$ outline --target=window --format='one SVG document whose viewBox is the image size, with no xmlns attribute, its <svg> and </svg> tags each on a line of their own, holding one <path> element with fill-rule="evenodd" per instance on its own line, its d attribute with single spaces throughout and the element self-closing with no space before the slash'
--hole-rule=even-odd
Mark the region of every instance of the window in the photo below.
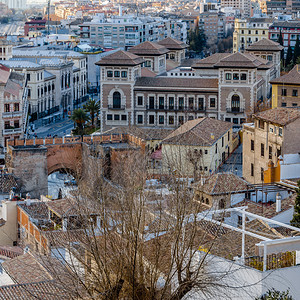
<svg viewBox="0 0 300 300">
<path fill-rule="evenodd" d="M 160 115 L 159 118 L 159 124 L 164 124 L 164 116 Z"/>
<path fill-rule="evenodd" d="M 297 107 L 299 105 L 296 103 L 292 103 L 292 105 L 293 107 Z"/>
<path fill-rule="evenodd" d="M 210 106 L 211 108 L 215 108 L 216 106 L 216 99 L 214 98 L 210 98 Z"/>
<path fill-rule="evenodd" d="M 226 73 L 225 76 L 226 80 L 231 80 L 232 78 L 232 74 L 230 73 Z"/>
<path fill-rule="evenodd" d="M 194 98 L 190 97 L 188 100 L 189 105 L 189 109 L 193 109 L 194 105 Z"/>
<path fill-rule="evenodd" d="M 194 120 L 194 117 L 192 116 L 188 116 L 188 120 Z"/>
<path fill-rule="evenodd" d="M 204 110 L 204 98 L 198 98 L 198 109 L 200 110 Z"/>
<path fill-rule="evenodd" d="M 264 181 L 264 170 L 265 169 L 261 168 L 261 181 Z"/>
<path fill-rule="evenodd" d="M 281 91 L 281 95 L 284 96 L 288 95 L 287 94 L 287 89 L 283 88 Z"/>
<path fill-rule="evenodd" d="M 149 107 L 150 109 L 154 109 L 154 104 L 155 100 L 154 102 L 154 98 L 155 97 L 151 96 L 149 98 Z"/>
<path fill-rule="evenodd" d="M 205 150 L 205 154 L 208 154 L 208 150 Z"/>
<path fill-rule="evenodd" d="M 19 128 L 19 120 L 15 120 L 14 123 L 14 128 Z"/>
<path fill-rule="evenodd" d="M 287 105 L 287 103 L 286 102 L 282 102 L 281 105 L 282 107 L 286 107 Z"/>
<path fill-rule="evenodd" d="M 146 62 L 145 60 L 144 67 L 151 67 L 151 61 L 147 60 Z"/>
<path fill-rule="evenodd" d="M 238 118 L 234 118 L 232 119 L 234 124 L 238 124 L 238 120 L 240 120 Z"/>
<path fill-rule="evenodd" d="M 233 76 L 233 80 L 239 80 L 239 74 L 238 73 L 234 73 Z"/>
<path fill-rule="evenodd" d="M 121 108 L 121 94 L 118 92 L 114 92 L 113 95 L 113 108 Z"/>
<path fill-rule="evenodd" d="M 281 136 L 282 136 L 283 132 L 282 128 L 279 128 L 279 132 L 278 135 Z"/>
<path fill-rule="evenodd" d="M 159 97 L 159 109 L 164 109 L 164 97 Z"/>
<path fill-rule="evenodd" d="M 273 59 L 272 55 L 268 55 L 267 58 L 268 61 L 272 61 Z"/>
<path fill-rule="evenodd" d="M 138 115 L 137 120 L 138 125 L 139 124 L 143 124 L 143 115 Z"/>
<path fill-rule="evenodd" d="M 183 97 L 179 97 L 178 100 L 179 110 L 182 110 L 184 107 L 184 98 Z"/>
<path fill-rule="evenodd" d="M 138 106 L 142 106 L 143 104 L 143 96 L 138 96 L 137 99 L 137 104 Z"/>
<path fill-rule="evenodd" d="M 278 158 L 281 154 L 281 148 L 277 149 L 277 156 Z"/>
<path fill-rule="evenodd" d="M 225 209 L 225 200 L 223 199 L 222 198 L 219 202 L 219 209 Z"/>
<path fill-rule="evenodd" d="M 251 176 L 254 176 L 254 165 L 255 164 L 251 163 Z"/>
<path fill-rule="evenodd" d="M 114 71 L 114 77 L 120 77 L 120 71 Z"/>
<path fill-rule="evenodd" d="M 169 125 L 173 125 L 174 123 L 174 116 L 169 116 Z"/>
<path fill-rule="evenodd" d="M 293 90 L 292 92 L 292 96 L 295 97 L 299 96 L 298 95 L 298 90 Z"/>
<path fill-rule="evenodd" d="M 123 78 L 127 78 L 127 71 L 121 71 L 121 77 Z"/>
<path fill-rule="evenodd" d="M 251 140 L 251 151 L 254 151 L 254 140 Z"/>
<path fill-rule="evenodd" d="M 261 143 L 261 156 L 264 157 L 264 145 L 265 144 Z"/>
<path fill-rule="evenodd" d="M 247 74 L 246 73 L 242 73 L 241 76 L 241 80 L 246 81 L 247 79 Z"/>
<path fill-rule="evenodd" d="M 239 112 L 240 110 L 240 99 L 239 95 L 236 94 L 232 96 L 231 105 L 231 111 L 234 112 Z"/>
<path fill-rule="evenodd" d="M 28 97 L 30 100 L 31 96 L 31 89 L 28 89 Z"/>
<path fill-rule="evenodd" d="M 154 124 L 154 115 L 149 115 L 149 124 Z"/>
<path fill-rule="evenodd" d="M 112 114 L 108 114 L 107 116 L 107 120 L 112 120 Z"/>
<path fill-rule="evenodd" d="M 222 137 L 222 147 L 224 147 L 224 137 Z"/>
<path fill-rule="evenodd" d="M 111 77 L 109 78 L 113 77 L 113 72 L 111 71 L 107 71 L 107 77 Z"/>
<path fill-rule="evenodd" d="M 169 109 L 174 109 L 174 97 L 169 97 Z"/>
<path fill-rule="evenodd" d="M 226 123 L 227 122 L 231 122 L 231 118 L 227 118 L 229 117 L 225 118 Z"/>
<path fill-rule="evenodd" d="M 182 125 L 184 122 L 184 116 L 179 116 L 178 119 L 179 124 Z"/>
<path fill-rule="evenodd" d="M 217 155 L 218 151 L 218 148 L 216 143 L 215 148 L 215 152 Z"/>
<path fill-rule="evenodd" d="M 120 116 L 118 115 L 114 115 L 114 120 L 116 121 L 120 120 Z"/>
<path fill-rule="evenodd" d="M 127 115 L 121 115 L 121 119 L 122 121 L 126 121 L 127 119 Z"/>
<path fill-rule="evenodd" d="M 30 81 L 30 75 L 31 74 L 27 73 L 27 81 Z"/>
<path fill-rule="evenodd" d="M 14 106 L 14 111 L 18 112 L 19 110 L 19 103 L 15 103 Z"/>
<path fill-rule="evenodd" d="M 5 129 L 10 129 L 10 122 L 9 121 L 5 121 L 5 125 L 4 123 Z"/>
<path fill-rule="evenodd" d="M 259 127 L 260 129 L 264 129 L 264 121 L 263 120 L 259 120 L 258 124 L 259 122 Z"/>
<path fill-rule="evenodd" d="M 272 159 L 272 146 L 269 146 L 269 159 Z"/>
<path fill-rule="evenodd" d="M 10 105 L 9 104 L 5 104 L 4 107 L 4 112 L 10 112 Z"/>
</svg>

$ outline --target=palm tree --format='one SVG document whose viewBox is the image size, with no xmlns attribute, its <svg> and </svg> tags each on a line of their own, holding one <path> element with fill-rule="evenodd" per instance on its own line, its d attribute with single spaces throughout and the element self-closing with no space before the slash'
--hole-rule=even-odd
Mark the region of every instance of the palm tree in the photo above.
<svg viewBox="0 0 300 300">
<path fill-rule="evenodd" d="M 92 124 L 93 127 L 94 125 L 95 115 L 96 113 L 96 119 L 98 115 L 100 110 L 100 103 L 95 101 L 96 100 L 89 100 L 84 106 L 84 110 L 90 113 L 91 120 Z"/>
<path fill-rule="evenodd" d="M 71 114 L 71 119 L 75 122 L 78 129 L 78 132 L 79 130 L 82 134 L 84 125 L 89 119 L 89 116 L 87 114 L 83 109 L 79 108 L 79 109 L 74 110 L 72 116 Z"/>
</svg>

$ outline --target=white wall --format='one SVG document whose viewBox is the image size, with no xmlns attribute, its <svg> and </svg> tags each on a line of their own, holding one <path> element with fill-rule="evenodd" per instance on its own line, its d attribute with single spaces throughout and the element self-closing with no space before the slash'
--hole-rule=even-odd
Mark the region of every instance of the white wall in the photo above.
<svg viewBox="0 0 300 300">
<path fill-rule="evenodd" d="M 280 167 L 280 176 L 281 180 L 286 179 L 298 178 L 300 173 L 300 155 L 298 154 L 286 154 L 285 156 L 284 154 L 283 160 Z"/>
</svg>

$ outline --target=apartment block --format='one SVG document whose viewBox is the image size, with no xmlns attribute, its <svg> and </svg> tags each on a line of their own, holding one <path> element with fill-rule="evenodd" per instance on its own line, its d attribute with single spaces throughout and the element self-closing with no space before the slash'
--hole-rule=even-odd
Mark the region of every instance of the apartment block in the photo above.
<svg viewBox="0 0 300 300">
<path fill-rule="evenodd" d="M 247 19 L 236 19 L 234 28 L 235 28 L 233 35 L 233 52 L 243 51 L 252 44 L 261 40 L 269 37 L 269 26 L 273 23 L 272 19 L 268 18 L 251 18 Z"/>
<path fill-rule="evenodd" d="M 230 7 L 234 9 L 238 9 L 239 10 L 242 17 L 250 17 L 251 13 L 251 1 L 249 0 L 221 0 L 221 8 Z"/>
</svg>

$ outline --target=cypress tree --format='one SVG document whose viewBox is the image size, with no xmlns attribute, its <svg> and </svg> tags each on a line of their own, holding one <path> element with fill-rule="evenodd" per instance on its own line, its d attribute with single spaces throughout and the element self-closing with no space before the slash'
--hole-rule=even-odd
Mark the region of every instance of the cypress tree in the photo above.
<svg viewBox="0 0 300 300">
<path fill-rule="evenodd" d="M 279 36 L 277 41 L 282 47 L 283 45 L 283 38 L 281 30 L 280 31 Z M 281 50 L 281 59 L 283 62 L 284 58 L 284 50 L 285 49 Z"/>
<path fill-rule="evenodd" d="M 293 63 L 293 50 L 291 46 L 289 46 L 287 51 L 286 60 L 286 66 L 287 68 L 292 61 Z"/>
</svg>

